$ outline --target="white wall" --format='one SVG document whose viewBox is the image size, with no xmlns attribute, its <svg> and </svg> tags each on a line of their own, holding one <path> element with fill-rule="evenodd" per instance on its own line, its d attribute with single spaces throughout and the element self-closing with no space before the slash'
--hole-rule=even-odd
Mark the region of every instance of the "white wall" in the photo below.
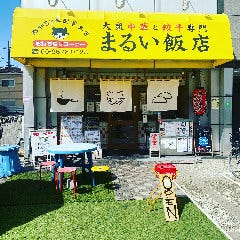
<svg viewBox="0 0 240 240">
<path fill-rule="evenodd" d="M 157 2 L 153 0 L 108 0 L 91 0 L 90 2 L 91 10 L 99 10 L 122 11 L 129 11 L 138 12 L 142 11 L 147 12 L 154 12 L 155 7 L 154 6 L 154 2 Z M 119 8 L 122 4 L 123 7 L 119 9 L 118 6 Z"/>
<path fill-rule="evenodd" d="M 81 10 L 100 10 L 119 11 L 117 10 L 126 11 L 148 11 L 153 12 L 154 10 L 154 0 L 148 0 L 146 5 L 146 0 L 117 0 L 115 3 L 115 0 L 78 0 L 80 1 L 74 0 L 22 0 L 21 3 L 21 7 L 26 8 L 35 8 L 54 9 L 54 8 L 58 9 L 62 9 Z M 123 7 L 119 9 L 118 7 L 121 7 L 123 4 Z"/>
<path fill-rule="evenodd" d="M 159 12 L 176 12 L 197 13 L 217 13 L 217 0 L 156 0 L 156 11 Z"/>
<path fill-rule="evenodd" d="M 55 8 L 60 9 L 83 10 L 93 10 L 124 11 L 132 11 L 137 12 L 141 11 L 148 12 L 184 12 L 183 9 L 188 13 L 194 12 L 201 13 L 217 13 L 217 0 L 21 0 L 21 7 L 26 8 L 34 8 L 53 9 Z M 122 5 L 124 6 L 118 9 Z M 54 5 L 52 7 L 49 5 Z"/>
<path fill-rule="evenodd" d="M 63 9 L 68 8 L 66 9 L 85 10 L 89 10 L 89 1 L 91 0 L 21 0 L 21 7 L 24 8 L 33 8 L 52 9 Z M 54 5 L 52 8 L 49 4 Z M 65 7 L 64 5 L 63 3 L 65 3 Z"/>
</svg>

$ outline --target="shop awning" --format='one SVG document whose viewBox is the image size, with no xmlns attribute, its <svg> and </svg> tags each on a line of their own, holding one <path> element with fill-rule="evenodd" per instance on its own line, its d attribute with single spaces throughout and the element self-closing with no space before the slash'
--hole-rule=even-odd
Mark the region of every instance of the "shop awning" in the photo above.
<svg viewBox="0 0 240 240">
<path fill-rule="evenodd" d="M 35 66 L 58 67 L 65 66 L 102 67 L 123 68 L 127 67 L 154 68 L 212 68 L 227 62 L 233 60 L 233 54 L 230 24 L 227 15 L 223 14 L 186 14 L 119 12 L 81 11 L 59 10 L 48 10 L 16 8 L 14 12 L 12 34 L 11 57 L 25 64 L 31 64 Z"/>
</svg>

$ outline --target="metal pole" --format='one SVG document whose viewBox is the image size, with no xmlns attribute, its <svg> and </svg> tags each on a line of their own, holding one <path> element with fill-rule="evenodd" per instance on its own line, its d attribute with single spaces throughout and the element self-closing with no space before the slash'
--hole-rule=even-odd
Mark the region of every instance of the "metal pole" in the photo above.
<svg viewBox="0 0 240 240">
<path fill-rule="evenodd" d="M 8 43 L 8 59 L 7 66 L 9 72 L 11 67 L 10 60 L 10 51 L 9 40 Z"/>
</svg>

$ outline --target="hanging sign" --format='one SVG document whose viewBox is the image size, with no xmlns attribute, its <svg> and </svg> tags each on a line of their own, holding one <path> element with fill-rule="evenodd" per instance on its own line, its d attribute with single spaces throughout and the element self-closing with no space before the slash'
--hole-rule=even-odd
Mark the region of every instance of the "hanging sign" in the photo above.
<svg viewBox="0 0 240 240">
<path fill-rule="evenodd" d="M 82 79 L 74 79 L 76 78 L 70 79 L 72 78 L 65 79 L 55 78 L 51 78 L 50 80 L 51 102 L 51 111 L 54 112 L 80 112 L 84 111 L 84 80 Z"/>
<path fill-rule="evenodd" d="M 147 98 L 147 109 L 151 111 L 162 111 L 177 110 L 177 101 L 178 93 L 179 81 L 178 79 L 170 80 L 152 80 L 148 79 Z M 161 117 L 159 115 L 159 121 Z"/>
<path fill-rule="evenodd" d="M 132 111 L 132 88 L 131 81 L 129 80 L 101 80 L 100 82 L 101 98 L 100 107 L 100 111 L 109 112 L 121 112 Z"/>
<path fill-rule="evenodd" d="M 195 89 L 192 94 L 192 109 L 194 114 L 199 115 L 203 115 L 206 111 L 207 102 L 206 95 L 206 90 L 202 88 L 197 88 L 199 89 Z"/>
</svg>

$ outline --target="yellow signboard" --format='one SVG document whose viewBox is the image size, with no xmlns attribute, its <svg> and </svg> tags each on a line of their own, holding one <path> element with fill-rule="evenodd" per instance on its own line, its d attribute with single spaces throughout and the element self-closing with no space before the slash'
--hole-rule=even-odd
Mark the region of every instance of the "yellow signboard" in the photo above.
<svg viewBox="0 0 240 240">
<path fill-rule="evenodd" d="M 155 60 L 219 60 L 223 63 L 233 59 L 233 54 L 231 36 L 229 21 L 226 15 L 210 14 L 212 15 L 200 14 L 176 14 L 154 13 L 120 12 L 75 11 L 63 10 L 51 10 L 29 9 L 16 8 L 14 12 L 12 36 L 11 56 L 14 58 L 62 58 L 95 59 L 121 59 L 132 60 L 136 59 Z"/>
</svg>

